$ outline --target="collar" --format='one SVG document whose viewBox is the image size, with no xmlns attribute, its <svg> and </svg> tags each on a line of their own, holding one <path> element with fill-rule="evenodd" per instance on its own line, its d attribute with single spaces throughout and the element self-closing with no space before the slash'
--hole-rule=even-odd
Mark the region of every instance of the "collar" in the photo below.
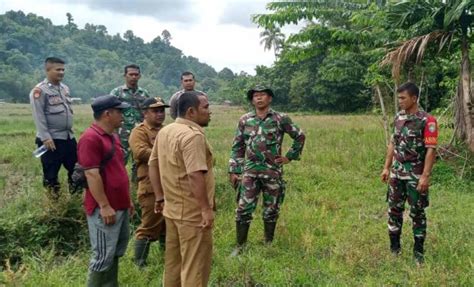
<svg viewBox="0 0 474 287">
<path fill-rule="evenodd" d="M 121 87 L 123 91 L 127 90 L 131 90 L 131 88 L 130 88 L 125 84 Z M 136 91 L 141 91 L 141 87 L 139 86 L 137 86 Z"/>
<path fill-rule="evenodd" d="M 143 124 L 147 129 L 152 130 L 160 130 L 163 126 L 163 125 L 159 127 L 153 127 L 146 122 L 146 120 L 143 120 Z"/>
<path fill-rule="evenodd" d="M 423 109 L 419 108 L 418 107 L 418 111 L 413 114 L 407 114 L 405 110 L 401 110 L 399 113 L 400 116 L 403 116 L 409 119 L 412 118 L 414 118 L 423 119 L 425 115 L 425 111 Z"/>
<path fill-rule="evenodd" d="M 271 108 L 270 108 L 264 118 L 264 119 L 270 115 L 272 115 L 276 112 Z M 248 114 L 252 117 L 257 117 L 256 112 L 255 110 L 252 111 Z"/>
<path fill-rule="evenodd" d="M 193 127 L 197 129 L 204 134 L 205 133 L 203 128 L 194 122 L 183 118 L 177 118 L 175 121 L 175 123 L 187 125 Z"/>
<path fill-rule="evenodd" d="M 43 83 L 47 85 L 48 87 L 55 86 L 63 87 L 65 85 L 61 82 L 58 83 L 60 84 L 56 85 L 52 83 L 46 78 L 43 81 Z"/>
<path fill-rule="evenodd" d="M 111 136 L 114 134 L 109 134 L 102 129 L 96 122 L 95 122 L 91 124 L 91 128 L 95 130 L 98 134 L 102 136 L 105 135 Z"/>
</svg>

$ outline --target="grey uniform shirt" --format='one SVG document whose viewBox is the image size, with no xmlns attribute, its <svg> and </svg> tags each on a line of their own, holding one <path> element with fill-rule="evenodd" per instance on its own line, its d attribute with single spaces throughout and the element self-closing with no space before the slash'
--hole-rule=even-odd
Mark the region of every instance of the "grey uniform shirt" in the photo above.
<svg viewBox="0 0 474 287">
<path fill-rule="evenodd" d="M 74 138 L 72 129 L 73 121 L 73 111 L 71 107 L 71 101 L 69 89 L 65 84 L 54 85 L 46 79 L 37 85 L 29 94 L 33 117 L 36 127 L 37 134 L 35 135 L 42 141 L 49 139 L 63 139 Z"/>
</svg>

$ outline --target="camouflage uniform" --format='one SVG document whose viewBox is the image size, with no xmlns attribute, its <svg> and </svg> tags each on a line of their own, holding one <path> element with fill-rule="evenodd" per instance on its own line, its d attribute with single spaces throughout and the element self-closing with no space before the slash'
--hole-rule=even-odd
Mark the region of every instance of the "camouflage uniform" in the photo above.
<svg viewBox="0 0 474 287">
<path fill-rule="evenodd" d="M 119 97 L 119 99 L 128 103 L 133 107 L 124 110 L 123 113 L 124 118 L 124 122 L 122 126 L 118 131 L 123 149 L 124 149 L 124 154 L 125 164 L 128 160 L 130 152 L 128 140 L 132 129 L 134 128 L 136 124 L 143 122 L 143 116 L 141 110 L 141 105 L 146 98 L 149 98 L 149 94 L 147 90 L 140 87 L 134 90 L 124 85 L 118 87 L 113 89 L 109 94 Z"/>
<path fill-rule="evenodd" d="M 288 133 L 294 141 L 286 156 L 290 160 L 299 160 L 304 144 L 305 136 L 302 131 L 291 120 L 287 115 L 270 109 L 264 120 L 257 117 L 255 112 L 247 113 L 240 118 L 232 147 L 231 157 L 229 161 L 229 173 L 241 174 L 241 182 L 238 188 L 238 207 L 236 211 L 236 222 L 250 223 L 254 211 L 256 207 L 260 190 L 263 194 L 263 221 L 268 222 L 276 222 L 279 214 L 279 210 L 284 198 L 284 182 L 282 178 L 282 166 L 274 161 L 280 156 L 284 133 Z"/>
<path fill-rule="evenodd" d="M 429 205 L 428 196 L 428 191 L 421 193 L 416 190 L 420 176 L 423 172 L 427 148 L 436 148 L 438 133 L 436 119 L 424 111 L 419 111 L 412 115 L 407 114 L 402 110 L 395 118 L 394 125 L 394 132 L 391 141 L 394 146 L 394 156 L 390 174 L 388 198 L 389 208 L 388 212 L 389 216 L 388 225 L 389 234 L 399 236 L 402 230 L 404 205 L 407 198 L 410 205 L 410 216 L 413 221 L 413 232 L 415 237 L 424 240 L 426 233 L 426 218 L 424 209 Z"/>
</svg>

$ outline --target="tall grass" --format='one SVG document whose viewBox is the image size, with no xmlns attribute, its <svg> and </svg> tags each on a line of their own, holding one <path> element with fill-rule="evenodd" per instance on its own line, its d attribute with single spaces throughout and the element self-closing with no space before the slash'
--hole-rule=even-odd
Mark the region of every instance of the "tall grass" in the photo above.
<svg viewBox="0 0 474 287">
<path fill-rule="evenodd" d="M 228 257 L 235 243 L 234 211 L 235 207 L 235 193 L 227 181 L 227 163 L 235 127 L 243 109 L 214 106 L 211 124 L 206 132 L 216 159 L 217 218 L 214 233 L 214 258 L 210 284 L 214 286 L 382 286 L 420 285 L 425 286 L 473 286 L 474 187 L 472 173 L 460 180 L 456 163 L 438 162 L 434 168 L 431 191 L 431 206 L 427 209 L 428 231 L 426 246 L 426 264 L 421 268 L 417 268 L 412 258 L 412 240 L 411 221 L 407 215 L 402 239 L 403 249 L 401 256 L 394 258 L 388 250 L 387 222 L 385 195 L 387 187 L 379 181 L 379 176 L 385 155 L 384 136 L 381 123 L 376 116 L 323 116 L 292 114 L 292 119 L 302 127 L 308 137 L 302 159 L 285 166 L 286 196 L 278 223 L 274 244 L 267 246 L 263 244 L 262 208 L 257 209 L 249 234 L 249 244 L 242 256 L 235 258 Z M 14 230 L 26 238 L 40 236 L 43 228 L 53 235 L 49 243 L 18 240 L 16 265 L 10 266 L 4 265 L 0 278 L 0 284 L 16 286 L 83 286 L 86 279 L 89 254 L 86 229 L 83 216 L 79 216 L 80 197 L 65 195 L 58 205 L 51 204 L 42 193 L 40 163 L 30 155 L 34 147 L 34 128 L 28 106 L 4 105 L 0 107 L 0 180 L 0 221 L 11 226 L 0 230 Z M 132 263 L 132 241 L 126 255 L 120 262 L 120 283 L 126 286 L 156 286 L 162 283 L 163 255 L 157 246 L 152 246 L 148 268 L 138 270 Z M 74 250 L 66 249 L 61 242 L 60 230 L 49 230 L 58 222 L 49 222 L 38 228 L 31 227 L 33 232 L 12 227 L 16 225 L 28 226 L 26 221 L 41 218 L 65 218 L 76 216 L 73 221 L 79 234 Z M 86 128 L 92 119 L 89 107 L 84 105 L 75 108 L 75 128 L 77 135 Z M 452 131 L 442 130 L 441 141 L 446 141 Z M 286 149 L 291 143 L 287 138 L 285 142 Z M 473 170 L 471 161 L 466 169 Z"/>
</svg>

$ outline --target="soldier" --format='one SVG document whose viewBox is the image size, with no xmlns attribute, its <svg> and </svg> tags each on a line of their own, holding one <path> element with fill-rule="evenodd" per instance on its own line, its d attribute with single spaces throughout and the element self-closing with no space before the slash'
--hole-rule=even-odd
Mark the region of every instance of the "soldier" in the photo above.
<svg viewBox="0 0 474 287">
<path fill-rule="evenodd" d="M 149 94 L 147 90 L 138 86 L 138 82 L 141 76 L 140 67 L 134 64 L 131 64 L 124 67 L 124 71 L 125 85 L 120 86 L 113 89 L 109 94 L 119 97 L 119 99 L 130 104 L 131 108 L 124 110 L 123 114 L 124 116 L 124 121 L 123 125 L 119 130 L 119 134 L 122 146 L 125 153 L 124 159 L 126 164 L 129 157 L 129 145 L 128 141 L 131 131 L 135 126 L 137 124 L 143 122 L 143 116 L 141 112 L 141 105 L 146 98 L 149 98 Z"/>
<path fill-rule="evenodd" d="M 274 95 L 271 89 L 260 86 L 257 86 L 247 92 L 248 99 L 255 108 L 255 111 L 245 114 L 240 118 L 232 146 L 231 156 L 229 162 L 229 180 L 238 193 L 238 205 L 236 212 L 237 247 L 232 254 L 234 256 L 238 255 L 247 240 L 247 236 L 252 216 L 257 204 L 259 193 L 263 192 L 263 212 L 265 243 L 271 243 L 273 239 L 280 208 L 284 198 L 284 182 L 282 178 L 282 166 L 293 160 L 299 160 L 305 141 L 305 135 L 292 121 L 288 115 L 274 111 L 270 107 Z M 280 155 L 284 133 L 288 134 L 293 140 L 293 144 L 285 156 Z"/>
<path fill-rule="evenodd" d="M 429 206 L 428 195 L 429 179 L 435 159 L 435 151 L 437 143 L 438 131 L 436 119 L 428 113 L 419 109 L 417 102 L 419 95 L 419 89 L 415 84 L 407 82 L 397 89 L 399 103 L 401 111 L 396 115 L 394 123 L 395 128 L 387 152 L 384 168 L 381 174 L 382 182 L 389 183 L 388 198 L 388 216 L 388 229 L 391 252 L 396 255 L 401 252 L 400 237 L 402 231 L 404 207 L 406 198 L 410 206 L 410 216 L 413 221 L 414 247 L 413 251 L 417 266 L 424 262 L 424 244 L 427 226 L 425 213 L 424 209 Z"/>
<path fill-rule="evenodd" d="M 176 105 L 177 105 L 177 100 L 179 99 L 180 95 L 187 91 L 195 91 L 195 80 L 194 75 L 192 72 L 186 71 L 182 73 L 181 78 L 181 84 L 183 89 L 179 91 L 172 95 L 170 99 L 170 115 L 173 120 L 177 118 L 177 113 L 178 109 Z"/>
<path fill-rule="evenodd" d="M 67 169 L 68 173 L 69 189 L 71 193 L 75 192 L 72 183 L 71 176 L 77 159 L 76 148 L 77 144 L 72 130 L 73 122 L 73 111 L 71 106 L 70 89 L 62 82 L 65 70 L 65 62 L 60 58 L 50 57 L 45 59 L 45 67 L 47 78 L 41 82 L 31 91 L 29 96 L 34 120 L 36 127 L 36 143 L 38 147 L 44 145 L 48 150 L 41 158 L 43 173 L 43 184 L 52 198 L 57 199 L 60 194 L 60 184 L 58 180 L 58 173 L 62 164 Z"/>
<path fill-rule="evenodd" d="M 132 130 L 129 141 L 134 161 L 137 167 L 138 191 L 138 199 L 141 209 L 141 223 L 136 230 L 135 253 L 135 263 L 140 267 L 146 266 L 146 261 L 149 251 L 150 243 L 159 239 L 161 247 L 164 247 L 165 241 L 165 224 L 164 219 L 160 213 L 154 213 L 155 197 L 148 174 L 148 162 L 155 139 L 165 120 L 165 108 L 168 107 L 161 98 L 148 98 L 143 103 L 143 107 L 144 121 Z"/>
</svg>

